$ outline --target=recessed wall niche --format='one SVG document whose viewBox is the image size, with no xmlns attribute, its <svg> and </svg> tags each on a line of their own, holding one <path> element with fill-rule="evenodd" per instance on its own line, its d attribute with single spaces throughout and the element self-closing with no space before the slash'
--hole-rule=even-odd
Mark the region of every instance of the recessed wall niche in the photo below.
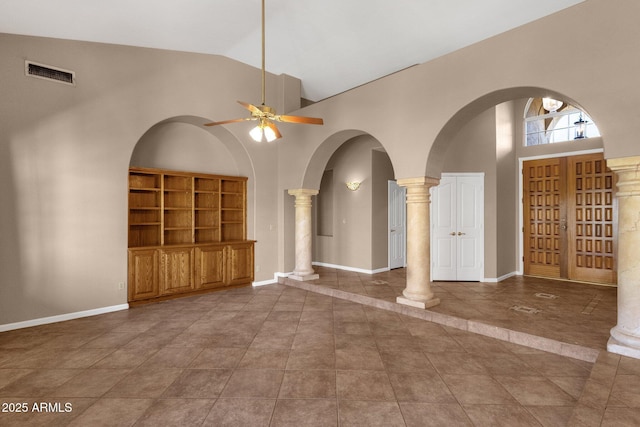
<svg viewBox="0 0 640 427">
<path fill-rule="evenodd" d="M 217 138 L 205 129 L 189 123 L 177 122 L 163 122 L 153 126 L 141 137 L 133 151 L 130 162 L 130 166 L 178 170 L 225 175 L 239 175 L 238 168 L 235 160 L 225 145 Z"/>
<path fill-rule="evenodd" d="M 333 236 L 333 220 L 334 208 L 333 203 L 334 195 L 333 170 L 325 170 L 321 181 L 319 193 L 317 196 L 317 221 L 318 235 L 323 236 Z"/>
</svg>

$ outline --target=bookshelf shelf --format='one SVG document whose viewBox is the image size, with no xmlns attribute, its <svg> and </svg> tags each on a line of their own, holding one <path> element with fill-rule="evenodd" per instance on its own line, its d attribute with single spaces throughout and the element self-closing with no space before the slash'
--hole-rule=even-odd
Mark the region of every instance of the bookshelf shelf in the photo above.
<svg viewBox="0 0 640 427">
<path fill-rule="evenodd" d="M 235 284 L 250 283 L 253 279 L 253 241 L 246 240 L 246 177 L 239 177 L 182 172 L 163 169 L 135 168 L 129 170 L 129 302 L 161 298 L 171 295 L 187 294 L 206 289 Z"/>
</svg>

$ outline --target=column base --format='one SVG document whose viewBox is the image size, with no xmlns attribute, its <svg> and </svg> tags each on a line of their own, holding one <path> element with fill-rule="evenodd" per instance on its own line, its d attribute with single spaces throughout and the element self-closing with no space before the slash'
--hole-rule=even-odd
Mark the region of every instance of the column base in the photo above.
<svg viewBox="0 0 640 427">
<path fill-rule="evenodd" d="M 435 298 L 428 300 L 413 300 L 400 296 L 395 299 L 397 303 L 414 307 L 424 309 L 438 305 L 440 302 L 440 298 Z"/>
<path fill-rule="evenodd" d="M 302 275 L 292 274 L 286 277 L 288 277 L 288 278 L 299 281 L 306 281 L 319 279 L 319 274 L 312 274 Z"/>
<path fill-rule="evenodd" d="M 640 359 L 640 336 L 626 332 L 625 330 L 617 326 L 616 326 L 611 329 L 611 334 L 607 346 L 607 351 L 638 359 Z"/>
<path fill-rule="evenodd" d="M 619 354 L 625 356 L 637 359 L 640 359 L 640 348 L 630 347 L 624 344 L 612 337 L 610 337 L 607 344 L 607 351 L 613 353 Z"/>
</svg>

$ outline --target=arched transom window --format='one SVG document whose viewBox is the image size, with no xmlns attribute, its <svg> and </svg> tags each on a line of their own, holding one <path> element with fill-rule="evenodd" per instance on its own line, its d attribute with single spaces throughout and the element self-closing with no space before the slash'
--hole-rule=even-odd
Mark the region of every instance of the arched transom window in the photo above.
<svg viewBox="0 0 640 427">
<path fill-rule="evenodd" d="M 600 133 L 596 125 L 586 113 L 580 109 L 565 102 L 549 98 L 531 98 L 525 109 L 525 146 L 557 143 L 566 141 L 581 140 L 586 138 L 599 137 Z"/>
</svg>

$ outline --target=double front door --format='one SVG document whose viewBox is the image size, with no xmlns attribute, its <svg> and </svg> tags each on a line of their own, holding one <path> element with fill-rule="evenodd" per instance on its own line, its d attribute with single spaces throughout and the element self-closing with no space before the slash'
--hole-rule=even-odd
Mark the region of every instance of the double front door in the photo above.
<svg viewBox="0 0 640 427">
<path fill-rule="evenodd" d="M 616 284 L 616 264 L 617 208 L 615 200 L 615 175 L 607 168 L 602 153 L 526 161 L 523 166 L 524 241 L 524 274 L 528 275 L 611 284 Z"/>
</svg>

